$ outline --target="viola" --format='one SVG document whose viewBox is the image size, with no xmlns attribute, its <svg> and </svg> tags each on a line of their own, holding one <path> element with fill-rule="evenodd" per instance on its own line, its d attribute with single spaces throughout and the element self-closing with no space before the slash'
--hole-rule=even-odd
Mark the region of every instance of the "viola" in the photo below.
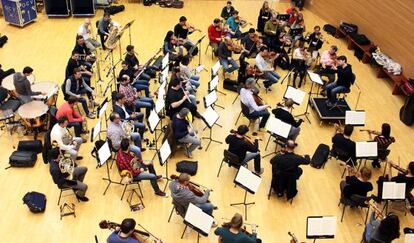
<svg viewBox="0 0 414 243">
<path fill-rule="evenodd" d="M 241 229 L 240 227 L 240 232 L 241 232 L 247 235 L 248 236 L 252 236 L 252 233 L 248 232 L 245 226 L 244 225 Z M 231 224 L 229 223 L 223 223 L 222 226 L 224 228 L 229 229 L 231 228 Z"/>
<path fill-rule="evenodd" d="M 120 227 L 121 225 L 117 223 L 111 222 L 106 220 L 102 220 L 101 222 L 100 220 L 99 227 L 102 229 L 110 229 L 114 230 L 117 228 L 115 227 Z M 148 237 L 151 235 L 147 232 L 134 229 L 133 234 L 131 234 L 131 237 L 139 241 L 142 241 L 142 239 L 139 235 L 146 237 Z"/>
<path fill-rule="evenodd" d="M 204 195 L 204 192 L 203 192 L 198 188 L 197 187 L 195 184 L 196 183 L 190 182 L 188 185 L 188 189 L 193 192 L 196 196 L 201 197 Z M 179 177 L 176 175 L 173 174 L 169 177 L 173 180 L 178 180 Z"/>
<path fill-rule="evenodd" d="M 249 76 L 259 76 L 263 75 L 263 71 L 262 73 L 257 67 L 253 67 L 249 65 L 246 69 L 246 75 Z"/>
<path fill-rule="evenodd" d="M 242 138 L 245 142 L 250 144 L 256 146 L 256 144 L 257 142 L 253 140 L 250 136 L 246 135 L 243 135 L 243 138 Z M 235 135 L 237 134 L 237 131 L 233 129 L 231 129 L 230 132 L 231 133 Z M 253 133 L 254 136 L 258 135 L 256 134 L 258 133 Z"/>
</svg>

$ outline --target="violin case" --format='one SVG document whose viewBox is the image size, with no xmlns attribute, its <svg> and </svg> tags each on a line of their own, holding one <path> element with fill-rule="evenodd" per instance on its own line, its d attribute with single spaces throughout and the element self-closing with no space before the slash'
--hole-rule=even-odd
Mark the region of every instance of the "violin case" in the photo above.
<svg viewBox="0 0 414 243">
<path fill-rule="evenodd" d="M 192 176 L 196 175 L 198 168 L 198 161 L 194 161 L 182 160 L 176 164 L 176 171 L 182 173 L 186 173 Z"/>
</svg>

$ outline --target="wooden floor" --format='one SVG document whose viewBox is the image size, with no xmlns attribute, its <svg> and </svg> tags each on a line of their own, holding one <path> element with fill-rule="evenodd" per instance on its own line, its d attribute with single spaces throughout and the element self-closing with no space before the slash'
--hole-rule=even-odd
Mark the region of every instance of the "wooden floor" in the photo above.
<svg viewBox="0 0 414 243">
<path fill-rule="evenodd" d="M 105 167 L 96 169 L 96 161 L 89 156 L 92 146 L 90 142 L 81 147 L 80 154 L 86 158 L 79 164 L 89 168 L 85 181 L 89 187 L 87 194 L 91 201 L 85 203 L 76 203 L 76 218 L 67 217 L 60 221 L 57 203 L 59 192 L 49 173 L 49 166 L 43 164 L 40 157 L 34 168 L 0 170 L 0 219 L 2 242 L 94 242 L 94 235 L 98 236 L 99 242 L 104 242 L 110 231 L 99 229 L 98 222 L 103 219 L 119 222 L 126 217 L 132 217 L 166 242 L 195 242 L 197 235 L 193 232 L 180 239 L 184 226 L 180 217 L 174 214 L 171 222 L 167 223 L 171 207 L 171 200 L 154 196 L 149 183 L 143 182 L 145 210 L 131 214 L 126 200 L 120 201 L 122 186 L 112 185 L 105 196 L 102 195 L 107 183 L 100 178 L 107 176 Z M 289 242 L 288 231 L 294 232 L 301 241 L 305 241 L 306 217 L 310 215 L 334 215 L 340 218 L 341 210 L 338 205 L 341 169 L 335 160 L 329 161 L 322 171 L 303 165 L 304 173 L 298 183 L 299 192 L 292 205 L 273 196 L 269 201 L 267 197 L 271 175 L 270 157 L 262 161 L 265 170 L 259 192 L 255 195 L 248 195 L 248 200 L 257 203 L 248 209 L 248 222 L 259 224 L 258 235 L 265 242 Z M 74 44 L 74 37 L 82 18 L 49 19 L 41 13 L 36 22 L 23 28 L 13 27 L 0 20 L 0 33 L 6 34 L 10 40 L 0 51 L 0 61 L 4 68 L 13 67 L 20 71 L 26 64 L 34 68 L 37 81 L 53 81 L 59 83 L 63 81 L 66 64 Z M 204 32 L 190 37 L 195 40 L 206 34 L 208 26 L 224 5 L 224 1 L 185 1 L 185 8 L 181 10 L 161 8 L 157 6 L 145 7 L 140 4 L 131 4 L 124 0 L 127 10 L 112 17 L 122 24 L 135 19 L 132 29 L 132 41 L 142 63 L 160 48 L 165 33 L 173 28 L 181 15 L 186 15 L 189 21 Z M 367 111 L 367 128 L 378 129 L 383 121 L 392 124 L 392 134 L 398 141 L 390 147 L 392 151 L 390 158 L 396 161 L 400 156 L 403 167 L 413 158 L 413 128 L 405 126 L 399 121 L 398 112 L 403 103 L 403 98 L 391 95 L 391 81 L 377 79 L 373 68 L 358 61 L 346 47 L 344 41 L 327 37 L 330 43 L 339 45 L 339 53 L 347 55 L 357 77 L 357 82 L 362 94 L 358 107 Z M 224 166 L 219 179 L 216 175 L 226 145 L 212 144 L 208 152 L 195 150 L 194 157 L 199 163 L 199 171 L 193 180 L 214 189 L 210 200 L 220 208 L 213 214 L 219 223 L 223 222 L 222 217 L 230 218 L 235 212 L 243 212 L 243 207 L 230 207 L 230 203 L 243 201 L 243 189 L 233 187 L 235 170 Z M 297 141 L 299 145 L 296 152 L 300 154 L 312 154 L 319 143 L 329 144 L 333 131 L 333 125 L 320 125 L 316 114 L 312 109 L 310 116 L 312 124 L 305 122 L 302 126 L 302 132 Z M 359 210 L 347 209 L 343 223 L 338 221 L 336 238 L 325 242 L 359 242 L 363 231 L 363 214 Z M 240 109 L 237 103 L 232 105 L 235 93 L 226 92 L 227 96 L 219 95 L 219 104 L 225 106 L 225 110 L 218 110 L 221 117 L 218 121 L 224 128 L 214 128 L 213 137 L 222 141 L 234 124 Z M 23 195 L 30 190 L 46 193 L 48 201 L 46 213 L 33 215 L 22 202 Z M 0 167 L 6 167 L 9 156 L 20 137 L 1 132 Z M 262 1 L 234 1 L 241 15 L 255 24 Z M 265 100 L 273 106 L 280 101 L 286 87 L 286 83 L 273 86 L 273 92 L 263 95 Z M 309 30 L 315 25 L 324 25 L 323 20 L 304 10 L 306 25 Z M 204 71 L 201 75 L 202 84 L 198 93 L 200 101 L 206 93 L 210 73 Z M 204 54 L 208 41 L 203 41 L 201 62 L 209 69 L 213 63 L 210 53 Z M 413 217 L 399 213 L 402 227 L 414 224 Z M 169 163 L 170 171 L 175 171 L 175 162 L 185 158 L 180 151 Z M 367 134 L 356 129 L 353 139 L 359 141 L 367 140 Z M 355 106 L 358 91 L 354 86 L 349 98 L 351 105 Z M 218 242 L 212 231 L 209 238 L 201 238 L 199 242 Z M 289 4 L 271 2 L 282 13 Z M 304 104 L 294 110 L 295 115 L 301 113 L 306 109 Z M 262 141 L 262 155 L 274 150 L 273 143 L 266 152 Z M 150 159 L 154 152 L 146 150 L 144 159 Z M 157 172 L 164 173 L 164 169 L 155 161 Z M 382 171 L 374 170 L 373 183 Z M 114 168 L 111 172 L 114 179 L 120 179 Z M 103 14 L 99 9 L 93 23 Z M 197 121 L 195 126 L 201 130 L 204 125 Z M 88 121 L 91 128 L 96 123 L 97 119 Z M 74 202 L 73 197 L 66 197 L 63 201 Z M 123 37 L 122 44 L 126 46 L 129 38 Z M 303 89 L 307 92 L 310 87 L 309 81 Z M 267 134 L 262 133 L 262 140 L 267 141 Z M 278 70 L 283 77 L 286 72 Z M 151 88 L 155 89 L 157 85 L 152 83 Z M 152 137 L 151 133 L 146 133 L 146 137 Z M 191 65 L 196 65 L 197 57 Z M 404 242 L 402 238 L 394 242 Z M 241 123 L 248 122 L 242 118 Z"/>
</svg>

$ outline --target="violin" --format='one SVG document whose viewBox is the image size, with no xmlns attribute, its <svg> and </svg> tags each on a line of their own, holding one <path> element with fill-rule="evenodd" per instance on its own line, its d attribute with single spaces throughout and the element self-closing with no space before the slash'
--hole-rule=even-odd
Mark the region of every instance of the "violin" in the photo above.
<svg viewBox="0 0 414 243">
<path fill-rule="evenodd" d="M 240 45 L 238 45 L 232 42 L 228 43 L 230 44 L 226 43 L 227 47 L 231 52 L 232 50 L 235 54 L 239 54 L 243 51 L 245 51 L 244 47 Z"/>
<path fill-rule="evenodd" d="M 243 28 L 247 26 L 248 25 L 250 25 L 251 27 L 252 23 L 250 22 L 246 22 L 248 21 L 243 18 L 239 16 L 235 17 L 235 23 L 241 24 L 239 25 Z"/>
<path fill-rule="evenodd" d="M 107 220 L 102 220 L 101 222 L 100 220 L 99 227 L 102 229 L 106 229 L 115 230 L 117 227 L 121 227 L 121 225 L 117 223 L 111 222 Z M 141 239 L 140 235 L 144 237 L 149 237 L 150 235 L 148 232 L 142 231 L 136 229 L 135 228 L 131 237 L 138 241 L 142 242 L 142 237 Z"/>
<path fill-rule="evenodd" d="M 193 192 L 196 196 L 201 197 L 204 195 L 204 192 L 203 192 L 199 189 L 200 185 L 196 183 L 190 181 L 188 185 L 188 189 Z M 173 180 L 178 180 L 179 177 L 176 175 L 173 174 L 169 177 Z"/>
<path fill-rule="evenodd" d="M 257 138 L 256 140 L 254 140 L 250 137 L 247 135 L 243 135 L 243 138 L 242 138 L 245 142 L 255 146 L 259 145 L 258 144 Z M 233 129 L 231 129 L 230 132 L 231 133 L 235 135 L 237 134 L 237 131 Z M 255 136 L 258 134 L 254 132 L 253 135 Z"/>
<path fill-rule="evenodd" d="M 183 29 L 186 29 L 190 31 L 190 32 L 194 32 L 196 31 L 201 32 L 201 30 L 196 28 L 192 25 L 187 22 L 186 21 L 185 25 L 182 26 Z"/>
<path fill-rule="evenodd" d="M 254 67 L 249 65 L 246 69 L 246 75 L 251 76 L 259 76 L 263 75 L 263 72 L 261 71 L 255 66 Z"/>
</svg>

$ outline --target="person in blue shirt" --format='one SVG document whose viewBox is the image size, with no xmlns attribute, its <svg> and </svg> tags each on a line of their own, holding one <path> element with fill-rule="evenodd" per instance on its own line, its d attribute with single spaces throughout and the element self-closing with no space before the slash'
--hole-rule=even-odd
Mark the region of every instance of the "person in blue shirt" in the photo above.
<svg viewBox="0 0 414 243">
<path fill-rule="evenodd" d="M 186 108 L 182 108 L 178 113 L 173 116 L 172 122 L 172 126 L 174 137 L 177 141 L 181 143 L 190 144 L 190 145 L 187 150 L 187 156 L 192 159 L 192 151 L 193 151 L 198 147 L 200 147 L 201 143 L 200 139 L 196 137 L 196 131 L 191 127 L 189 122 L 186 118 L 190 111 Z"/>
<path fill-rule="evenodd" d="M 240 13 L 236 10 L 234 10 L 232 16 L 227 19 L 226 23 L 229 27 L 229 32 L 228 32 L 230 37 L 233 38 L 239 38 L 241 35 L 242 34 L 240 30 L 240 21 L 237 21 L 238 17 L 238 13 Z"/>
<path fill-rule="evenodd" d="M 111 233 L 107 239 L 107 243 L 140 243 L 140 241 L 136 239 L 134 235 L 133 235 L 136 224 L 135 220 L 131 218 L 127 218 L 122 221 L 122 222 L 120 227 L 117 227 L 117 229 Z"/>
</svg>

